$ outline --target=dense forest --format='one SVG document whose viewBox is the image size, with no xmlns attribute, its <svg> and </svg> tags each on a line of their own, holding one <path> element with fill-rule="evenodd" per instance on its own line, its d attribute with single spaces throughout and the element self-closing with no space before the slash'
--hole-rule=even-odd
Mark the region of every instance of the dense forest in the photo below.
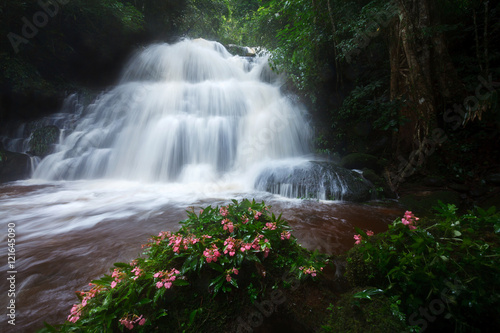
<svg viewBox="0 0 500 333">
<path fill-rule="evenodd" d="M 481 185 L 485 178 L 497 171 L 500 117 L 497 104 L 500 72 L 498 3 L 480 0 L 409 1 L 279 0 L 208 0 L 158 1 L 140 0 L 42 1 L 4 1 L 0 6 L 2 39 L 0 43 L 0 117 L 2 121 L 31 119 L 56 111 L 67 92 L 101 89 L 114 83 L 122 66 L 136 48 L 156 41 L 174 42 L 184 37 L 213 39 L 227 45 L 231 44 L 263 47 L 271 53 L 271 64 L 274 70 L 285 75 L 287 89 L 298 95 L 310 111 L 315 129 L 315 151 L 335 160 L 349 153 L 371 154 L 386 159 L 383 174 L 385 181 L 374 179 L 386 195 L 416 174 L 446 176 L 449 181 Z"/>
</svg>

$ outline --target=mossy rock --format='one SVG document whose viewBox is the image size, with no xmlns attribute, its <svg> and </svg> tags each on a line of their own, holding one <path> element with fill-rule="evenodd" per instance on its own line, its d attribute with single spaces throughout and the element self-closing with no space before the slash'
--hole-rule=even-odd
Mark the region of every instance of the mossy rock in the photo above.
<svg viewBox="0 0 500 333">
<path fill-rule="evenodd" d="M 371 169 L 378 173 L 382 171 L 385 165 L 385 161 L 382 159 L 372 155 L 360 153 L 352 153 L 343 157 L 340 163 L 341 166 L 348 169 L 362 169 L 366 168 Z"/>
<path fill-rule="evenodd" d="M 461 200 L 460 198 L 460 194 L 454 191 L 423 191 L 421 192 L 403 195 L 399 200 L 400 204 L 404 206 L 407 209 L 413 211 L 417 215 L 429 215 L 435 212 L 433 208 L 435 205 L 436 207 L 439 200 L 446 204 L 453 204 L 459 208 Z"/>
<path fill-rule="evenodd" d="M 388 297 L 382 294 L 377 295 L 372 297 L 371 300 L 365 299 L 354 298 L 354 294 L 370 288 L 365 287 L 363 288 L 357 288 L 347 293 L 343 294 L 337 302 L 330 307 L 331 313 L 328 323 L 322 327 L 322 332 L 335 332 L 349 333 L 368 332 L 375 333 L 379 332 L 383 333 L 390 332 L 404 332 L 408 327 L 402 318 L 398 317 L 393 314 L 392 303 Z"/>
<path fill-rule="evenodd" d="M 36 156 L 44 157 L 52 152 L 52 145 L 58 141 L 60 131 L 58 127 L 54 126 L 47 126 L 37 129 L 32 133 L 30 141 L 30 149 L 29 153 Z"/>
</svg>

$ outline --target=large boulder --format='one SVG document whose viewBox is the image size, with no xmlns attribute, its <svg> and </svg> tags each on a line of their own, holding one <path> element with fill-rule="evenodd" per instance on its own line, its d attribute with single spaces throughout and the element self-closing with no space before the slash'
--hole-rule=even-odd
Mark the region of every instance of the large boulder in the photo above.
<svg viewBox="0 0 500 333">
<path fill-rule="evenodd" d="M 31 161 L 29 156 L 25 154 L 11 152 L 0 149 L 0 183 L 19 180 L 29 178 L 31 170 Z"/>
<path fill-rule="evenodd" d="M 256 180 L 255 185 L 256 189 L 265 191 L 291 198 L 319 199 L 324 200 L 339 200 L 360 202 L 369 200 L 373 198 L 374 190 L 373 186 L 358 173 L 341 167 L 330 162 L 320 161 L 304 161 L 299 163 L 266 167 L 259 175 Z"/>
</svg>

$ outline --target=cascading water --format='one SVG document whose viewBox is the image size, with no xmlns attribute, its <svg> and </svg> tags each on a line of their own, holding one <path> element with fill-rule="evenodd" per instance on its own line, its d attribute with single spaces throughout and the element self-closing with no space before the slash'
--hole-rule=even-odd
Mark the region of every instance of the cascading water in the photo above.
<svg viewBox="0 0 500 333">
<path fill-rule="evenodd" d="M 278 160 L 303 156 L 308 150 L 310 138 L 310 129 L 303 110 L 280 92 L 280 85 L 261 80 L 266 77 L 266 58 L 258 58 L 251 61 L 244 58 L 231 56 L 221 44 L 198 39 L 183 41 L 173 45 L 159 44 L 148 47 L 136 55 L 129 63 L 118 86 L 98 98 L 79 122 L 74 131 L 62 140 L 55 153 L 45 158 L 35 171 L 33 178 L 66 180 L 108 178 L 134 180 L 152 182 L 156 181 L 188 183 L 195 182 L 227 182 L 231 179 L 248 180 L 248 184 L 252 183 L 251 175 L 257 166 Z"/>
</svg>

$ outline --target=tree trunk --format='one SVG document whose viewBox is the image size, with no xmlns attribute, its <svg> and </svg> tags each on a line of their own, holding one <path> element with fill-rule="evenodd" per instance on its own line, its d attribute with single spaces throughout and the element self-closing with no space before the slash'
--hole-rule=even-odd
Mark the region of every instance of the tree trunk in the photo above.
<svg viewBox="0 0 500 333">
<path fill-rule="evenodd" d="M 391 94 L 393 99 L 401 99 L 405 102 L 400 112 L 401 122 L 399 136 L 399 151 L 403 153 L 418 149 L 425 138 L 430 132 L 436 121 L 436 112 L 431 77 L 431 40 L 423 34 L 423 30 L 430 27 L 430 17 L 428 0 L 396 0 L 399 11 L 399 20 L 396 20 L 391 43 Z"/>
<path fill-rule="evenodd" d="M 430 0 L 394 0 L 397 6 L 398 14 L 390 26 L 389 51 L 391 70 L 391 100 L 402 100 L 402 106 L 399 111 L 400 121 L 399 131 L 395 146 L 396 157 L 401 161 L 398 170 L 397 183 L 414 172 L 415 167 L 421 165 L 429 155 L 429 139 L 433 129 L 437 127 L 437 113 L 445 108 L 446 104 L 453 100 L 456 94 L 461 88 L 455 69 L 452 63 L 443 37 L 440 33 L 432 32 L 431 28 L 440 22 L 436 8 Z"/>
</svg>

